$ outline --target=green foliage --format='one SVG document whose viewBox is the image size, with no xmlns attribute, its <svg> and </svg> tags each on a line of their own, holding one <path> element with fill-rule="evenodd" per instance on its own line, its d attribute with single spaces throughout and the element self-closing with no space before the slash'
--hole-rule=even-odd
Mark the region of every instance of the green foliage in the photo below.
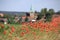
<svg viewBox="0 0 60 40">
<path fill-rule="evenodd" d="M 40 20 L 43 16 L 40 12 L 37 19 L 38 20 Z"/>
<path fill-rule="evenodd" d="M 47 12 L 47 8 L 43 8 L 42 10 L 41 8 L 41 13 L 39 15 L 39 19 L 41 19 L 44 15 L 46 20 L 47 21 L 51 21 L 52 16 L 55 12 L 54 13 L 54 9 L 49 9 Z"/>
<path fill-rule="evenodd" d="M 49 9 L 48 13 L 52 15 L 54 14 L 54 9 Z"/>
<path fill-rule="evenodd" d="M 14 23 L 13 19 L 14 21 L 14 17 L 10 17 L 12 18 L 8 18 L 8 23 L 10 23 L 10 24 Z"/>
<path fill-rule="evenodd" d="M 42 10 L 41 8 L 41 12 L 44 16 L 47 12 L 47 8 L 43 8 Z"/>
<path fill-rule="evenodd" d="M 2 29 L 0 25 L 0 33 L 1 33 L 5 30 L 4 29 L 3 27 Z"/>
<path fill-rule="evenodd" d="M 44 16 L 46 16 L 46 21 L 51 21 L 52 17 L 53 16 L 49 13 L 48 13 Z"/>
<path fill-rule="evenodd" d="M 47 8 L 45 8 L 41 9 L 41 12 L 40 12 L 37 19 L 39 20 L 40 19 L 44 16 L 45 16 L 47 12 Z"/>
<path fill-rule="evenodd" d="M 54 9 L 49 9 L 49 10 L 45 16 L 46 16 L 46 21 L 51 21 L 52 17 L 54 13 Z"/>
<path fill-rule="evenodd" d="M 28 22 L 28 18 L 26 17 L 25 21 Z"/>
</svg>

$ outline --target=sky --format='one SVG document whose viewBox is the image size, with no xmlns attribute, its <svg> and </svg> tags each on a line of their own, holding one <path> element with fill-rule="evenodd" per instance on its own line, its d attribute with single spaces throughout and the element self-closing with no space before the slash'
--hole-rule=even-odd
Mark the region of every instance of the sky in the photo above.
<svg viewBox="0 0 60 40">
<path fill-rule="evenodd" d="M 59 3 L 60 5 L 60 0 L 0 0 L 0 11 L 20 11 L 18 12 L 23 11 L 27 12 L 30 11 L 31 6 L 32 6 L 32 10 L 34 11 L 36 11 L 34 10 L 39 11 L 43 8 L 51 9 L 52 8 L 56 11 L 60 10 L 60 6 Z"/>
</svg>

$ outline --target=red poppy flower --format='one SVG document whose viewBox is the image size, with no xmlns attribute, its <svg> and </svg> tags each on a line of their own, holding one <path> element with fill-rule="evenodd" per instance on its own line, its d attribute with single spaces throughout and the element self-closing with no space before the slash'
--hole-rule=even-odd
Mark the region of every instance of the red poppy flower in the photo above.
<svg viewBox="0 0 60 40">
<path fill-rule="evenodd" d="M 7 32 L 6 31 L 5 29 L 3 33 L 5 36 Z"/>
<path fill-rule="evenodd" d="M 25 33 L 23 32 L 21 32 L 20 35 L 21 36 L 23 37 Z"/>
<path fill-rule="evenodd" d="M 15 29 L 12 25 L 11 30 L 13 33 L 15 30 Z"/>
</svg>

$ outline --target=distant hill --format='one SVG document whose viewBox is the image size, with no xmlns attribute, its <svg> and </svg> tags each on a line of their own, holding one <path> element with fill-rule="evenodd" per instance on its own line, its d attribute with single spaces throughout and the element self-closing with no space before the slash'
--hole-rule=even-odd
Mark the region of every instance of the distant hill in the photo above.
<svg viewBox="0 0 60 40">
<path fill-rule="evenodd" d="M 26 12 L 21 12 L 9 11 L 0 11 L 0 13 L 7 14 L 13 15 L 17 15 L 21 16 L 26 15 Z"/>
</svg>

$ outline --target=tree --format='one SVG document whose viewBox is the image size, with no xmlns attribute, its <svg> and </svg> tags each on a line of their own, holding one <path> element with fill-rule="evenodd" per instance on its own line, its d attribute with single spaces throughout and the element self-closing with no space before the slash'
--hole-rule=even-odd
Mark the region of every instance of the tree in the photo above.
<svg viewBox="0 0 60 40">
<path fill-rule="evenodd" d="M 52 15 L 49 13 L 48 12 L 45 16 L 47 17 L 45 17 L 46 21 L 51 21 Z"/>
<path fill-rule="evenodd" d="M 54 10 L 55 9 L 49 9 L 48 13 L 52 15 L 55 13 Z"/>
<path fill-rule="evenodd" d="M 45 16 L 47 12 L 47 8 L 44 8 L 40 10 L 42 11 L 37 14 L 39 14 L 37 18 L 37 20 L 39 20 L 44 16 Z"/>
<path fill-rule="evenodd" d="M 43 8 L 42 10 L 41 8 L 41 14 L 44 15 L 47 13 L 47 8 Z"/>
<path fill-rule="evenodd" d="M 37 16 L 37 20 L 40 20 L 43 16 L 40 12 Z"/>
<path fill-rule="evenodd" d="M 46 21 L 51 21 L 51 19 L 54 13 L 55 13 L 54 10 L 55 9 L 49 9 L 49 10 L 45 16 L 46 16 Z"/>
</svg>

